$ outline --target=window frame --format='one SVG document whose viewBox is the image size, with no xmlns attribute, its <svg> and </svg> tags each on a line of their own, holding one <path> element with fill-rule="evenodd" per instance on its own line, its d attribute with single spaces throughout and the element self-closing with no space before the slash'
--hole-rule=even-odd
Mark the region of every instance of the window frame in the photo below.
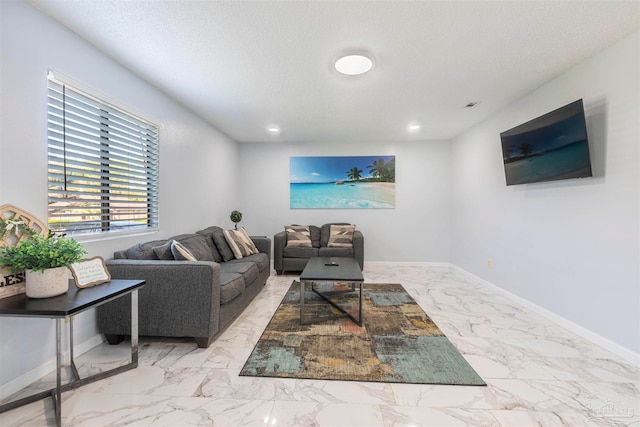
<svg viewBox="0 0 640 427">
<path fill-rule="evenodd" d="M 113 101 L 102 95 L 92 95 L 96 91 L 86 89 L 81 85 L 50 70 L 47 77 L 47 223 L 51 231 L 65 234 L 84 241 L 153 233 L 159 230 L 160 127 L 151 121 L 116 105 Z"/>
</svg>

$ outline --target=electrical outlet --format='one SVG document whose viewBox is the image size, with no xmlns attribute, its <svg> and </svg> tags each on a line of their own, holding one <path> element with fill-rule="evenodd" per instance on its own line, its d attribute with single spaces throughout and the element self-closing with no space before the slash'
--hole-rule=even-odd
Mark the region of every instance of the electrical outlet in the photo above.
<svg viewBox="0 0 640 427">
<path fill-rule="evenodd" d="M 492 267 L 492 260 L 490 259 L 488 259 L 487 264 L 488 268 L 491 269 Z"/>
</svg>

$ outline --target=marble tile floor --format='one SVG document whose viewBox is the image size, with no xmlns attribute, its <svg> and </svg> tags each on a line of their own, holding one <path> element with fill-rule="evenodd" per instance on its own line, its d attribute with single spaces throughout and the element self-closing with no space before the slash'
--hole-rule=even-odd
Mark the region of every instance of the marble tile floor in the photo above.
<svg viewBox="0 0 640 427">
<path fill-rule="evenodd" d="M 238 319 L 208 349 L 199 349 L 189 340 L 165 340 L 141 338 L 139 368 L 63 393 L 62 421 L 64 426 L 324 426 L 386 426 L 640 426 L 640 368 L 572 333 L 453 267 L 411 264 L 369 263 L 364 272 L 366 282 L 401 283 L 432 318 L 488 385 L 484 387 L 398 384 L 239 377 L 239 372 L 287 289 L 296 276 L 272 276 L 264 289 Z M 51 398 L 0 414 L 0 426 L 55 426 Z M 81 375 L 126 361 L 129 355 L 129 342 L 117 346 L 101 345 L 76 358 Z M 55 377 L 51 375 L 32 387 L 50 387 Z"/>
</svg>

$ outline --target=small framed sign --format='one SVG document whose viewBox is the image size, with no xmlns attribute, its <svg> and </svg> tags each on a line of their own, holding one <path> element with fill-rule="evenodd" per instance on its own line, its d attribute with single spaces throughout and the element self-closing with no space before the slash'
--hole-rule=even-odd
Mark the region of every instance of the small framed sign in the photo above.
<svg viewBox="0 0 640 427">
<path fill-rule="evenodd" d="M 86 259 L 80 262 L 72 264 L 70 267 L 76 286 L 80 288 L 84 288 L 93 286 L 110 281 L 111 277 L 107 269 L 103 258 L 98 256 L 97 257 Z"/>
</svg>

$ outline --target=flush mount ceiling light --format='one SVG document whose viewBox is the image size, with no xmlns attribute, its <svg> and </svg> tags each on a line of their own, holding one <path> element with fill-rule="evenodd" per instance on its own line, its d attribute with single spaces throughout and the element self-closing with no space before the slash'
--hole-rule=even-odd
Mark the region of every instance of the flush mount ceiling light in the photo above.
<svg viewBox="0 0 640 427">
<path fill-rule="evenodd" d="M 421 125 L 417 123 L 413 122 L 415 123 L 410 123 L 407 127 L 407 131 L 410 133 L 416 133 L 421 130 Z"/>
<path fill-rule="evenodd" d="M 341 57 L 335 62 L 335 69 L 340 73 L 351 76 L 363 74 L 371 70 L 373 66 L 373 62 L 371 58 L 363 54 L 349 54 Z"/>
<path fill-rule="evenodd" d="M 280 129 L 277 125 L 271 125 L 267 127 L 267 132 L 273 135 L 277 135 L 280 134 L 281 130 Z"/>
</svg>

